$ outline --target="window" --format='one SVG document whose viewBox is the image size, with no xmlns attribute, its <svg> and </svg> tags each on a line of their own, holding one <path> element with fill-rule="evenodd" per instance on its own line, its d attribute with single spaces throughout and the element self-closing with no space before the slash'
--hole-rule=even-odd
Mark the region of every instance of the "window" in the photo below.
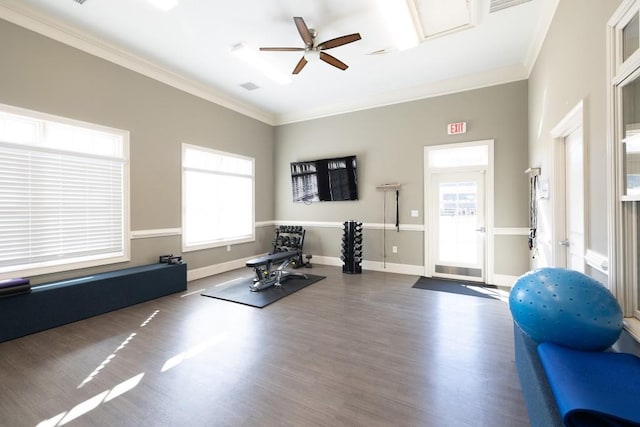
<svg viewBox="0 0 640 427">
<path fill-rule="evenodd" d="M 128 136 L 127 132 L 1 105 L 0 107 L 0 278 L 43 274 L 116 262 L 127 261 L 129 256 L 128 236 L 128 183 L 127 178 Z"/>
<path fill-rule="evenodd" d="M 429 154 L 429 168 L 450 168 L 454 167 L 483 166 L 488 165 L 489 151 L 487 145 L 468 145 L 463 147 L 430 149 Z"/>
<path fill-rule="evenodd" d="M 183 251 L 195 250 L 251 241 L 255 241 L 254 226 L 254 159 L 234 154 L 226 153 L 192 145 L 182 144 L 183 184 Z"/>
<path fill-rule="evenodd" d="M 610 56 L 608 68 L 610 87 L 608 100 L 611 112 L 609 130 L 611 136 L 610 165 L 611 163 L 609 228 L 612 232 L 609 241 L 609 259 L 612 260 L 609 270 L 609 287 L 615 294 L 622 307 L 625 318 L 625 326 L 633 336 L 640 340 L 640 255 L 640 55 L 639 51 L 640 29 L 639 21 L 640 1 L 628 1 L 622 3 L 608 23 L 608 45 Z"/>
</svg>

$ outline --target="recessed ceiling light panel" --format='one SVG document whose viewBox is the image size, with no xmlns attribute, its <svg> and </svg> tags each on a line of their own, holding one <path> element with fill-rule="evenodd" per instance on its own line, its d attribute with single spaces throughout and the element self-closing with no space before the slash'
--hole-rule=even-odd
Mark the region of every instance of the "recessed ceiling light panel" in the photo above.
<svg viewBox="0 0 640 427">
<path fill-rule="evenodd" d="M 477 0 L 412 0 L 415 6 L 422 33 L 424 39 L 435 37 L 470 27 L 475 25 L 477 4 Z"/>
<path fill-rule="evenodd" d="M 167 11 L 172 9 L 178 5 L 179 0 L 146 0 L 150 3 L 159 9 L 163 11 Z"/>
</svg>

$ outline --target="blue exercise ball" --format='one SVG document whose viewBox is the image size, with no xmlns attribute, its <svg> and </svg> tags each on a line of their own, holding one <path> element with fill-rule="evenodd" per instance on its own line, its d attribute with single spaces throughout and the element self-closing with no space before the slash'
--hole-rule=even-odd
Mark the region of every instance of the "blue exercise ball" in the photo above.
<svg viewBox="0 0 640 427">
<path fill-rule="evenodd" d="M 622 312 L 618 303 L 611 293 L 598 281 L 580 272 L 559 268 L 541 268 L 527 273 L 518 278 L 509 294 L 509 306 L 513 319 L 523 332 L 538 343 L 549 342 L 579 350 L 598 351 L 608 348 L 618 339 L 622 330 Z"/>
</svg>

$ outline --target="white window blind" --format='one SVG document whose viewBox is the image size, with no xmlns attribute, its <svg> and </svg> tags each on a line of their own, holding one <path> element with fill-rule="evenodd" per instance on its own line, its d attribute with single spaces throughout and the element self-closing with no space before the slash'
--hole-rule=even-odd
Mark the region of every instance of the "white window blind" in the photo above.
<svg viewBox="0 0 640 427">
<path fill-rule="evenodd" d="M 124 260 L 129 255 L 126 242 L 125 167 L 126 140 L 122 131 L 109 131 L 43 119 L 41 114 L 35 112 L 33 117 L 0 111 L 0 273 L 15 272 L 37 274 Z"/>
<path fill-rule="evenodd" d="M 254 227 L 254 159 L 233 154 L 221 152 L 183 143 L 183 251 L 193 250 L 255 240 Z"/>
</svg>

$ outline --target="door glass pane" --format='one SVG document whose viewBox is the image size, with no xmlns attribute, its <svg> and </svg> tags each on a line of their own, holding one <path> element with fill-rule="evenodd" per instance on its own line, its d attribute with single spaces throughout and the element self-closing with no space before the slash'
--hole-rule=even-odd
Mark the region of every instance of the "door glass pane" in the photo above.
<svg viewBox="0 0 640 427">
<path fill-rule="evenodd" d="M 640 20 L 638 14 L 635 14 L 631 21 L 623 28 L 622 33 L 623 62 L 627 60 L 639 47 Z"/>
<path fill-rule="evenodd" d="M 477 245 L 478 234 L 476 230 L 478 222 L 477 216 L 478 212 L 478 190 L 476 182 L 462 182 L 458 183 L 440 183 L 439 188 L 439 255 L 440 261 L 447 262 L 475 264 L 478 260 Z"/>
<path fill-rule="evenodd" d="M 624 137 L 623 138 L 623 149 L 625 173 L 625 179 L 626 189 L 625 194 L 630 195 L 640 194 L 640 79 L 636 78 L 622 88 L 623 122 Z"/>
</svg>

